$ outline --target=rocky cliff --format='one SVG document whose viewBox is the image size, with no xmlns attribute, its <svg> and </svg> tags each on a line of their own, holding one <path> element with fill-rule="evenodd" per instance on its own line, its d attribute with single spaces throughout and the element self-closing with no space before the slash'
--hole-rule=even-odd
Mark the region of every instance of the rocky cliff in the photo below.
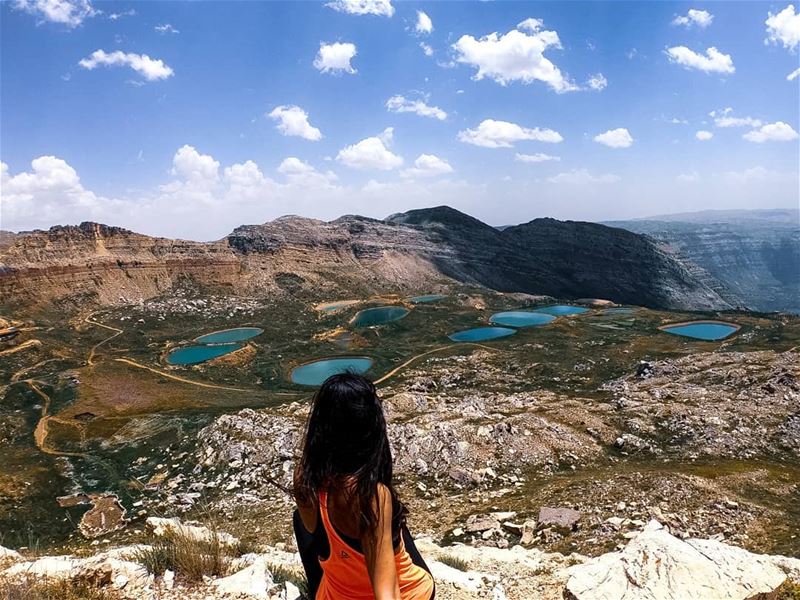
<svg viewBox="0 0 800 600">
<path fill-rule="evenodd" d="M 800 215 L 797 210 L 780 210 L 730 211 L 708 211 L 683 215 L 668 215 L 651 219 L 607 223 L 638 233 L 645 234 L 668 245 L 680 256 L 702 267 L 750 308 L 764 311 L 789 310 L 800 313 Z"/>
<path fill-rule="evenodd" d="M 305 292 L 319 296 L 361 293 L 404 292 L 429 288 L 434 283 L 468 283 L 506 292 L 526 292 L 564 297 L 604 297 L 618 302 L 677 309 L 723 309 L 731 306 L 711 277 L 644 236 L 597 224 L 539 219 L 500 231 L 446 206 L 394 215 L 383 221 L 348 215 L 328 223 L 299 217 L 284 217 L 262 225 L 242 226 L 220 241 L 205 243 L 149 237 L 119 228 L 90 223 L 5 236 L 0 247 L 0 301 L 9 307 L 28 307 L 56 302 L 64 306 L 99 305 L 134 302 L 153 297 L 181 285 L 245 295 Z"/>
</svg>

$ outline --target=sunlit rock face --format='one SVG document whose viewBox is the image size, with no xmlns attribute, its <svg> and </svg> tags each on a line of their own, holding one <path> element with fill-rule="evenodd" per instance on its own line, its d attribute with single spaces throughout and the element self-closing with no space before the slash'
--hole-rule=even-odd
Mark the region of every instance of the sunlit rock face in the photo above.
<svg viewBox="0 0 800 600">
<path fill-rule="evenodd" d="M 644 236 L 597 224 L 539 219 L 501 231 L 446 206 L 394 215 L 383 221 L 348 215 L 331 222 L 287 216 L 262 225 L 241 226 L 222 240 L 206 243 L 144 236 L 123 229 L 91 223 L 4 236 L 0 248 L 0 297 L 5 305 L 30 307 L 57 301 L 69 309 L 92 305 L 130 304 L 168 292 L 180 286 L 241 295 L 292 295 L 305 290 L 328 294 L 406 292 L 427 287 L 436 282 L 476 284 L 500 291 L 545 294 L 557 297 L 598 297 L 624 303 L 662 308 L 708 310 L 730 308 L 731 302 L 723 297 L 721 284 L 701 269 L 682 260 Z"/>
</svg>

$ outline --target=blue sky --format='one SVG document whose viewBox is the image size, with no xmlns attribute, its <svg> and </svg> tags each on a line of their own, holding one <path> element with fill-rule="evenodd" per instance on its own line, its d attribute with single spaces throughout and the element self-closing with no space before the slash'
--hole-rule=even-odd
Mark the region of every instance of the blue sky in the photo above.
<svg viewBox="0 0 800 600">
<path fill-rule="evenodd" d="M 800 8 L 784 2 L 543 2 L 390 2 L 386 0 L 335 0 L 329 3 L 231 2 L 90 2 L 86 0 L 11 0 L 0 4 L 0 159 L 3 163 L 0 226 L 13 231 L 93 219 L 152 234 L 202 239 L 219 238 L 241 223 L 263 222 L 291 212 L 328 220 L 349 212 L 376 217 L 423 206 L 449 204 L 495 225 L 520 222 L 541 216 L 589 220 L 615 219 L 711 208 L 797 207 L 799 200 L 800 77 L 789 78 L 800 65 Z M 421 10 L 429 18 L 433 31 L 417 31 Z M 318 58 L 322 44 L 338 44 L 327 58 Z M 389 111 L 387 101 L 397 95 L 393 107 L 404 106 L 408 112 Z M 282 132 L 275 110 L 290 120 Z"/>
</svg>

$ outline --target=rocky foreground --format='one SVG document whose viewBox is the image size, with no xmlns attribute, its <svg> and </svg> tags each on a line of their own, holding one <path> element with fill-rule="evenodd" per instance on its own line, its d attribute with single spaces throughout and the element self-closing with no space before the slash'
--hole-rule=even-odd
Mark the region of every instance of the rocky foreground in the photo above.
<svg viewBox="0 0 800 600">
<path fill-rule="evenodd" d="M 630 540 L 623 550 L 591 558 L 575 553 L 568 556 L 515 546 L 505 549 L 459 545 L 441 547 L 429 539 L 420 539 L 417 544 L 427 560 L 437 584 L 437 599 L 462 600 L 476 598 L 507 599 L 638 600 L 746 600 L 800 583 L 800 560 L 781 556 L 757 555 L 715 540 L 677 538 L 658 522 L 653 520 Z M 64 580 L 105 590 L 107 598 L 138 600 L 247 599 L 272 600 L 300 600 L 305 595 L 293 581 L 302 582 L 302 566 L 298 555 L 279 547 L 264 546 L 231 560 L 224 572 L 191 582 L 181 573 L 166 569 L 155 574 L 141 562 L 152 546 L 141 545 L 113 548 L 89 557 L 65 556 L 24 557 L 17 552 L 0 547 L 0 587 L 35 586 L 35 582 Z M 210 541 L 232 548 L 240 542 L 231 535 L 172 519 L 149 518 L 147 524 L 156 539 L 177 534 L 196 545 L 199 551 Z"/>
</svg>

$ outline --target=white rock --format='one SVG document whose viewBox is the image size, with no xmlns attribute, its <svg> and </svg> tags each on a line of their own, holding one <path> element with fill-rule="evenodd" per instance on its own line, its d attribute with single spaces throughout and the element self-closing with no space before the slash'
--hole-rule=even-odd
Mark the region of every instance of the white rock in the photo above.
<svg viewBox="0 0 800 600">
<path fill-rule="evenodd" d="M 268 590 L 273 587 L 274 583 L 271 575 L 267 569 L 267 562 L 262 556 L 250 566 L 230 576 L 216 580 L 212 585 L 222 595 L 236 598 L 241 597 L 252 598 L 260 600 L 266 600 L 269 596 Z"/>
<path fill-rule="evenodd" d="M 571 568 L 567 589 L 577 600 L 718 600 L 743 600 L 760 593 L 772 592 L 787 578 L 784 571 L 768 556 L 754 554 L 745 550 L 710 540 L 681 540 L 671 535 L 656 521 L 652 521 L 620 552 L 608 553 Z"/>
<path fill-rule="evenodd" d="M 300 590 L 292 583 L 287 580 L 284 585 L 285 589 L 285 596 L 286 600 L 301 600 L 301 595 Z"/>
<path fill-rule="evenodd" d="M 167 590 L 173 589 L 174 585 L 175 573 L 167 568 L 163 574 L 162 581 Z"/>
<path fill-rule="evenodd" d="M 215 532 L 205 527 L 185 524 L 181 523 L 180 518 L 170 518 L 148 517 L 146 521 L 146 526 L 158 537 L 173 533 L 177 533 L 191 539 L 202 542 L 212 542 L 216 538 L 222 544 L 228 546 L 234 546 L 238 544 L 239 540 L 230 534 L 223 532 Z"/>
</svg>

